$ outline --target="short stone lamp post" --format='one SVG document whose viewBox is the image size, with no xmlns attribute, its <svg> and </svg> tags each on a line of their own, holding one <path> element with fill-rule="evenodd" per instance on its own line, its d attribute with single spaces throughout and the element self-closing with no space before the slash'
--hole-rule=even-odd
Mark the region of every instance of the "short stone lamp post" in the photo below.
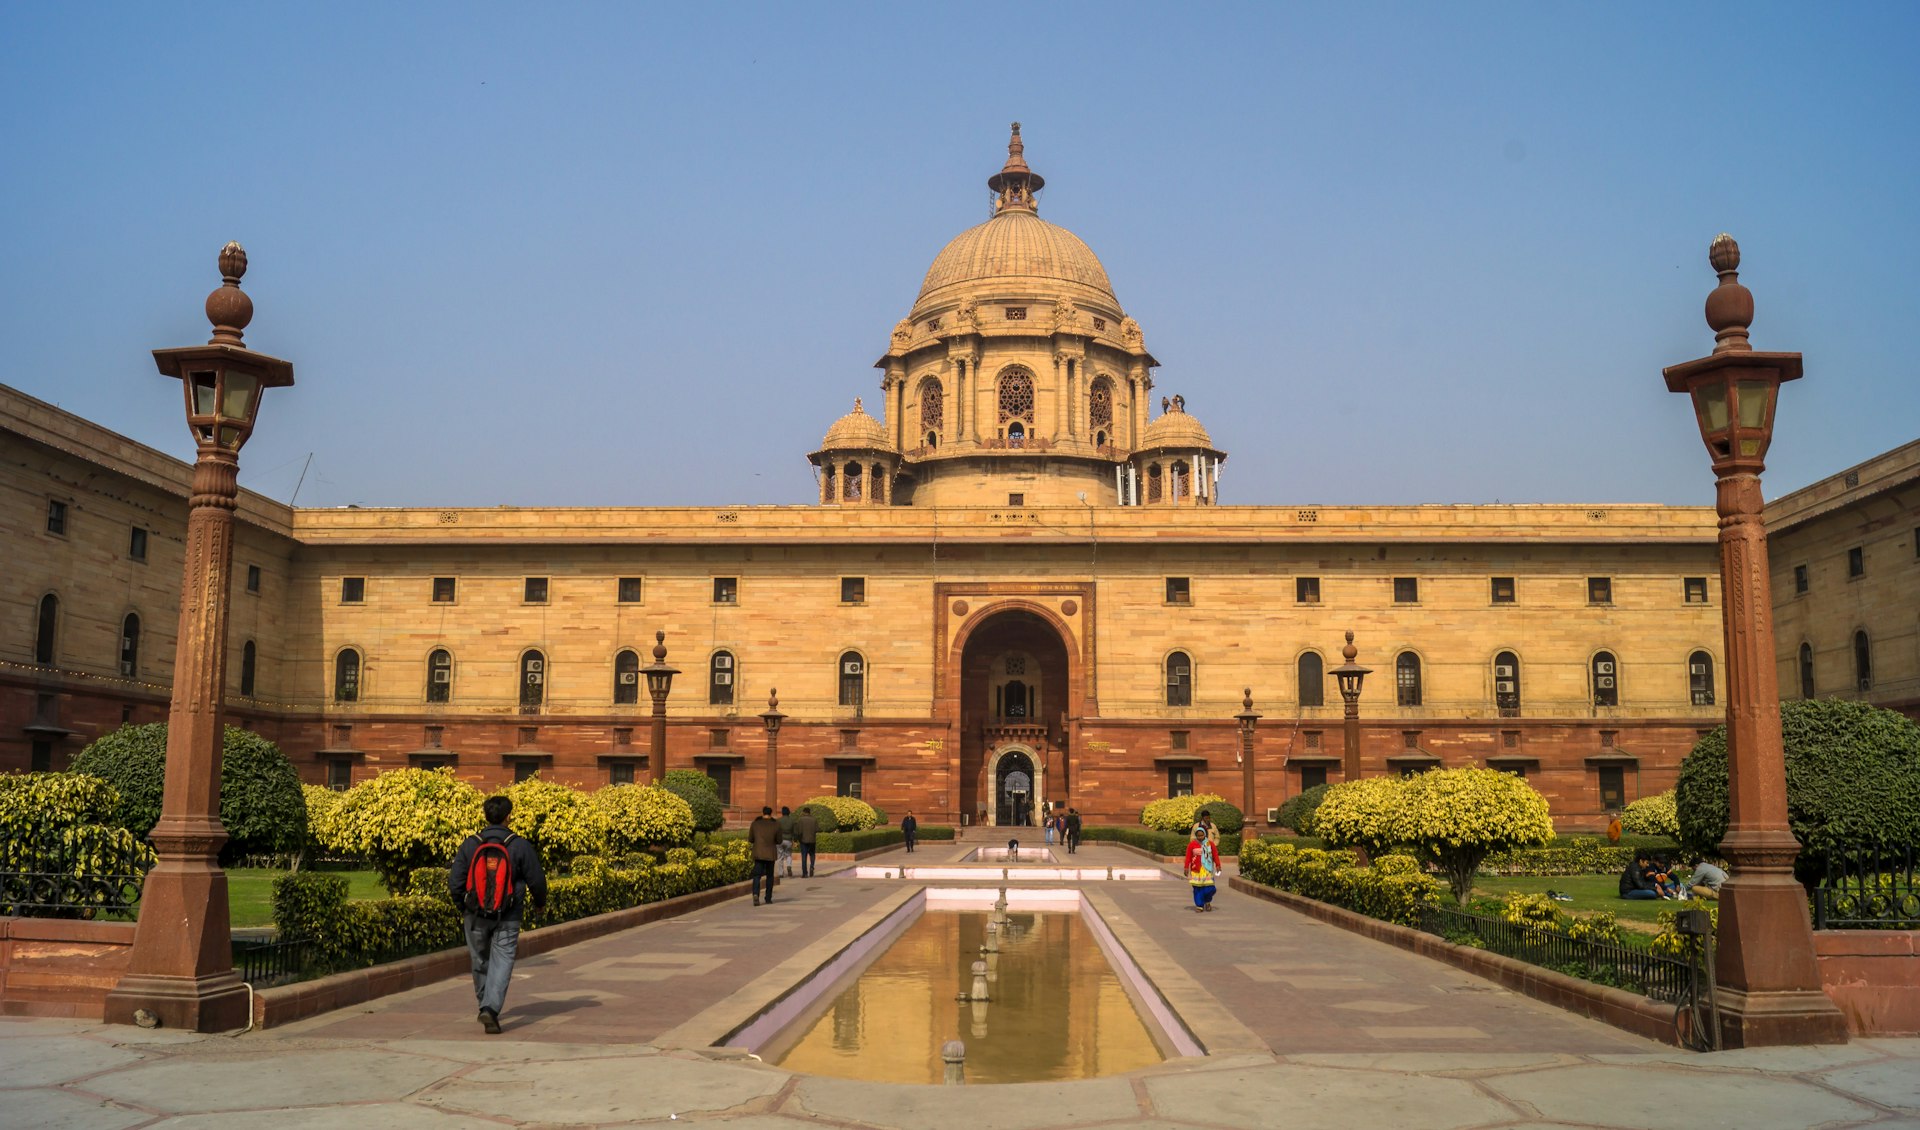
<svg viewBox="0 0 1920 1130">
<path fill-rule="evenodd" d="M 1361 774 L 1359 715 L 1359 701 L 1365 677 L 1371 670 L 1356 664 L 1357 650 L 1354 644 L 1354 633 L 1350 630 L 1345 633 L 1345 645 L 1342 652 L 1345 663 L 1331 670 L 1344 704 L 1344 740 L 1343 781 L 1357 781 Z"/>
<path fill-rule="evenodd" d="M 197 447 L 190 503 L 160 819 L 149 834 L 159 860 L 145 880 L 128 970 L 105 1000 L 107 1021 L 208 1032 L 240 1028 L 247 1023 L 248 991 L 232 967 L 227 880 L 217 858 L 228 837 L 220 818 L 228 614 L 238 453 L 252 432 L 263 389 L 294 384 L 292 364 L 245 348 L 241 337 L 253 314 L 251 299 L 238 288 L 248 262 L 240 244 L 229 242 L 217 256 L 223 283 L 205 301 L 213 335 L 206 345 L 153 351 L 159 372 L 182 383 L 187 423 Z"/>
<path fill-rule="evenodd" d="M 778 806 L 778 736 L 783 722 L 787 716 L 779 710 L 777 688 L 770 688 L 768 708 L 759 715 L 765 727 L 766 737 L 766 774 L 765 791 L 766 799 L 763 803 L 769 806 Z M 901 877 L 905 878 L 905 868 L 901 869 Z"/>
<path fill-rule="evenodd" d="M 1726 658 L 1729 822 L 1721 850 L 1731 867 L 1721 898 L 1716 954 L 1722 1043 L 1731 1047 L 1846 1042 L 1844 1017 L 1822 991 L 1805 891 L 1792 874 L 1800 846 L 1790 832 L 1761 482 L 1780 384 L 1802 377 L 1801 354 L 1755 352 L 1748 341 L 1754 298 L 1738 280 L 1740 247 L 1724 233 L 1710 243 L 1709 259 L 1720 280 L 1706 301 L 1705 316 L 1717 339 L 1711 355 L 1664 369 L 1668 390 L 1689 395 L 1716 476 Z"/>
<path fill-rule="evenodd" d="M 1242 804 L 1244 838 L 1251 839 L 1246 833 L 1247 826 L 1255 819 L 1256 807 L 1255 754 L 1255 728 L 1261 715 L 1254 711 L 1250 687 L 1243 689 L 1243 710 L 1234 716 L 1239 724 L 1240 747 L 1239 758 L 1241 763 L 1243 795 Z"/>
<path fill-rule="evenodd" d="M 658 784 L 664 781 L 666 773 L 666 704 L 673 678 L 679 671 L 666 662 L 667 650 L 664 645 L 664 631 L 656 631 L 656 643 L 652 651 L 653 662 L 642 668 L 652 705 L 649 775 L 653 783 Z"/>
</svg>

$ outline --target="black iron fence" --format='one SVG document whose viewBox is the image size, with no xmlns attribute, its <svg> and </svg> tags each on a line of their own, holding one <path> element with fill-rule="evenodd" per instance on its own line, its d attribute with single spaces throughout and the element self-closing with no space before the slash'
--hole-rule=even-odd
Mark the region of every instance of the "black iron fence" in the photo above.
<svg viewBox="0 0 1920 1130">
<path fill-rule="evenodd" d="M 1820 877 L 1811 895 L 1815 929 L 1879 928 L 1904 929 L 1920 928 L 1920 848 L 1910 844 L 1829 852 Z"/>
<path fill-rule="evenodd" d="M 120 874 L 78 875 L 71 872 L 0 871 L 0 915 L 88 919 L 105 918 L 131 918 L 140 898 L 145 876 L 143 872 Z"/>
<path fill-rule="evenodd" d="M 1423 930 L 1452 942 L 1472 946 L 1598 984 L 1640 993 L 1656 1001 L 1675 1005 L 1675 1033 L 1680 1044 L 1703 1051 L 1712 1046 L 1714 1025 L 1706 1010 L 1708 977 L 1704 964 L 1706 946 L 1695 940 L 1685 955 L 1669 955 L 1597 939 L 1576 937 L 1553 927 L 1512 922 L 1443 906 L 1424 907 L 1420 923 Z"/>
<path fill-rule="evenodd" d="M 242 980 L 257 988 L 303 980 L 316 969 L 316 956 L 313 945 L 307 938 L 290 939 L 234 939 L 233 944 L 233 960 Z"/>
</svg>

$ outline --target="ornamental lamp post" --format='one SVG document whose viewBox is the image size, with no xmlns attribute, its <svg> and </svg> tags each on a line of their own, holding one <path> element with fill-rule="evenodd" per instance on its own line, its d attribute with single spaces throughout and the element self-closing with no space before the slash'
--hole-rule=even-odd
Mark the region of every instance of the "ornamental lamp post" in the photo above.
<svg viewBox="0 0 1920 1130">
<path fill-rule="evenodd" d="M 214 331 L 207 345 L 153 351 L 159 372 L 182 383 L 187 421 L 197 447 L 192 483 L 160 818 L 149 835 L 159 859 L 145 881 L 127 971 L 105 998 L 106 1021 L 206 1032 L 236 1029 L 247 1023 L 248 990 L 232 967 L 227 880 L 217 858 L 228 837 L 220 816 L 228 605 L 239 452 L 253 428 L 263 389 L 294 384 L 292 364 L 245 348 L 242 335 L 254 312 L 250 298 L 238 288 L 248 263 L 240 243 L 229 241 L 217 256 L 223 284 L 209 295 L 204 308 Z"/>
<path fill-rule="evenodd" d="M 654 784 L 663 783 L 666 771 L 666 701 L 671 688 L 673 677 L 680 672 L 666 662 L 667 650 L 664 645 L 664 631 L 657 631 L 652 663 L 642 668 L 652 704 L 650 758 L 650 778 Z"/>
<path fill-rule="evenodd" d="M 1243 689 L 1243 710 L 1235 715 L 1239 726 L 1243 795 L 1243 826 L 1254 819 L 1255 806 L 1255 727 L 1261 715 L 1253 711 L 1251 691 L 1250 687 Z"/>
<path fill-rule="evenodd" d="M 1345 663 L 1331 670 L 1344 703 L 1344 740 L 1343 781 L 1359 780 L 1361 771 L 1359 716 L 1359 701 L 1364 678 L 1371 670 L 1356 664 L 1357 650 L 1354 644 L 1354 633 L 1350 630 L 1345 633 L 1345 645 L 1342 652 Z"/>
<path fill-rule="evenodd" d="M 1779 385 L 1802 376 L 1801 354 L 1756 352 L 1748 341 L 1754 298 L 1738 280 L 1740 250 L 1724 232 L 1710 244 L 1709 259 L 1720 280 L 1705 302 L 1705 316 L 1717 339 L 1711 355 L 1664 369 L 1668 390 L 1689 394 L 1715 472 L 1726 656 L 1729 822 L 1720 850 L 1730 864 L 1728 881 L 1722 892 L 1716 947 L 1721 1038 L 1727 1047 L 1846 1042 L 1844 1017 L 1822 991 L 1805 892 L 1792 873 L 1800 847 L 1790 831 L 1760 474 L 1771 439 Z"/>
<path fill-rule="evenodd" d="M 763 803 L 769 806 L 777 805 L 777 749 L 778 735 L 782 723 L 787 716 L 778 709 L 777 688 L 770 688 L 768 709 L 759 715 L 765 725 L 766 733 L 766 799 Z"/>
</svg>

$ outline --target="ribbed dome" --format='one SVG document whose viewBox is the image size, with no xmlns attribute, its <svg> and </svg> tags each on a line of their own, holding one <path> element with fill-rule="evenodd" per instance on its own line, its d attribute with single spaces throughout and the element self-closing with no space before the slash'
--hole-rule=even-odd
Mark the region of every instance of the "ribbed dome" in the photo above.
<svg viewBox="0 0 1920 1130">
<path fill-rule="evenodd" d="M 861 400 L 856 399 L 854 410 L 840 418 L 828 429 L 821 446 L 821 451 L 844 450 L 893 450 L 880 421 L 865 413 Z"/>
<path fill-rule="evenodd" d="M 936 257 L 926 276 L 916 305 L 937 291 L 956 284 L 1001 278 L 1046 279 L 1080 284 L 1095 290 L 1118 307 L 1107 272 L 1090 248 L 1074 233 L 1040 219 L 1030 211 L 1009 209 L 954 238 Z"/>
<path fill-rule="evenodd" d="M 1212 442 L 1208 433 L 1195 417 L 1180 409 L 1172 409 L 1150 422 L 1142 433 L 1141 449 L 1194 448 L 1212 450 Z"/>
</svg>

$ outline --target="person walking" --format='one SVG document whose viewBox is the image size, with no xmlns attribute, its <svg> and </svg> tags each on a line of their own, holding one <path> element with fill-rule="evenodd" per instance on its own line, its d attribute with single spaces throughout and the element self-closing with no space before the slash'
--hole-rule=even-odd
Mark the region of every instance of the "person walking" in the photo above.
<svg viewBox="0 0 1920 1130">
<path fill-rule="evenodd" d="M 762 905 L 761 885 L 763 877 L 765 881 L 765 903 L 773 902 L 775 879 L 774 868 L 779 846 L 779 823 L 773 818 L 771 806 L 763 806 L 761 814 L 749 824 L 748 835 L 753 859 L 752 882 L 753 906 Z"/>
<path fill-rule="evenodd" d="M 1212 911 L 1216 889 L 1216 876 L 1219 868 L 1217 851 L 1209 840 L 1206 826 L 1196 823 L 1191 831 L 1185 861 L 1185 868 L 1192 892 L 1196 912 Z"/>
<path fill-rule="evenodd" d="M 803 806 L 794 821 L 795 836 L 800 850 L 802 877 L 807 878 L 813 877 L 815 867 L 818 830 L 818 821 L 807 806 Z"/>
<path fill-rule="evenodd" d="M 785 877 L 792 878 L 793 873 L 794 819 L 789 807 L 782 805 L 777 823 L 779 838 L 779 843 L 776 861 L 776 869 Z"/>
<path fill-rule="evenodd" d="M 910 809 L 901 820 L 900 827 L 904 837 L 905 849 L 908 853 L 915 852 L 917 840 L 917 820 Z"/>
<path fill-rule="evenodd" d="M 1041 813 L 1044 837 L 1044 843 L 1051 846 L 1055 841 L 1055 823 L 1049 804 L 1043 804 Z"/>
<path fill-rule="evenodd" d="M 464 933 L 469 947 L 474 987 L 479 1009 L 478 1018 L 487 1034 L 501 1033 L 499 1019 L 517 955 L 517 943 L 529 895 L 535 911 L 546 908 L 547 886 L 539 858 L 532 844 L 506 827 L 513 807 L 510 798 L 497 795 L 486 798 L 481 807 L 487 826 L 461 843 L 449 872 L 448 885 L 454 906 L 462 908 Z"/>
<path fill-rule="evenodd" d="M 1082 827 L 1082 819 L 1076 808 L 1069 807 L 1065 823 L 1067 848 L 1070 855 L 1076 853 L 1080 842 Z"/>
</svg>

